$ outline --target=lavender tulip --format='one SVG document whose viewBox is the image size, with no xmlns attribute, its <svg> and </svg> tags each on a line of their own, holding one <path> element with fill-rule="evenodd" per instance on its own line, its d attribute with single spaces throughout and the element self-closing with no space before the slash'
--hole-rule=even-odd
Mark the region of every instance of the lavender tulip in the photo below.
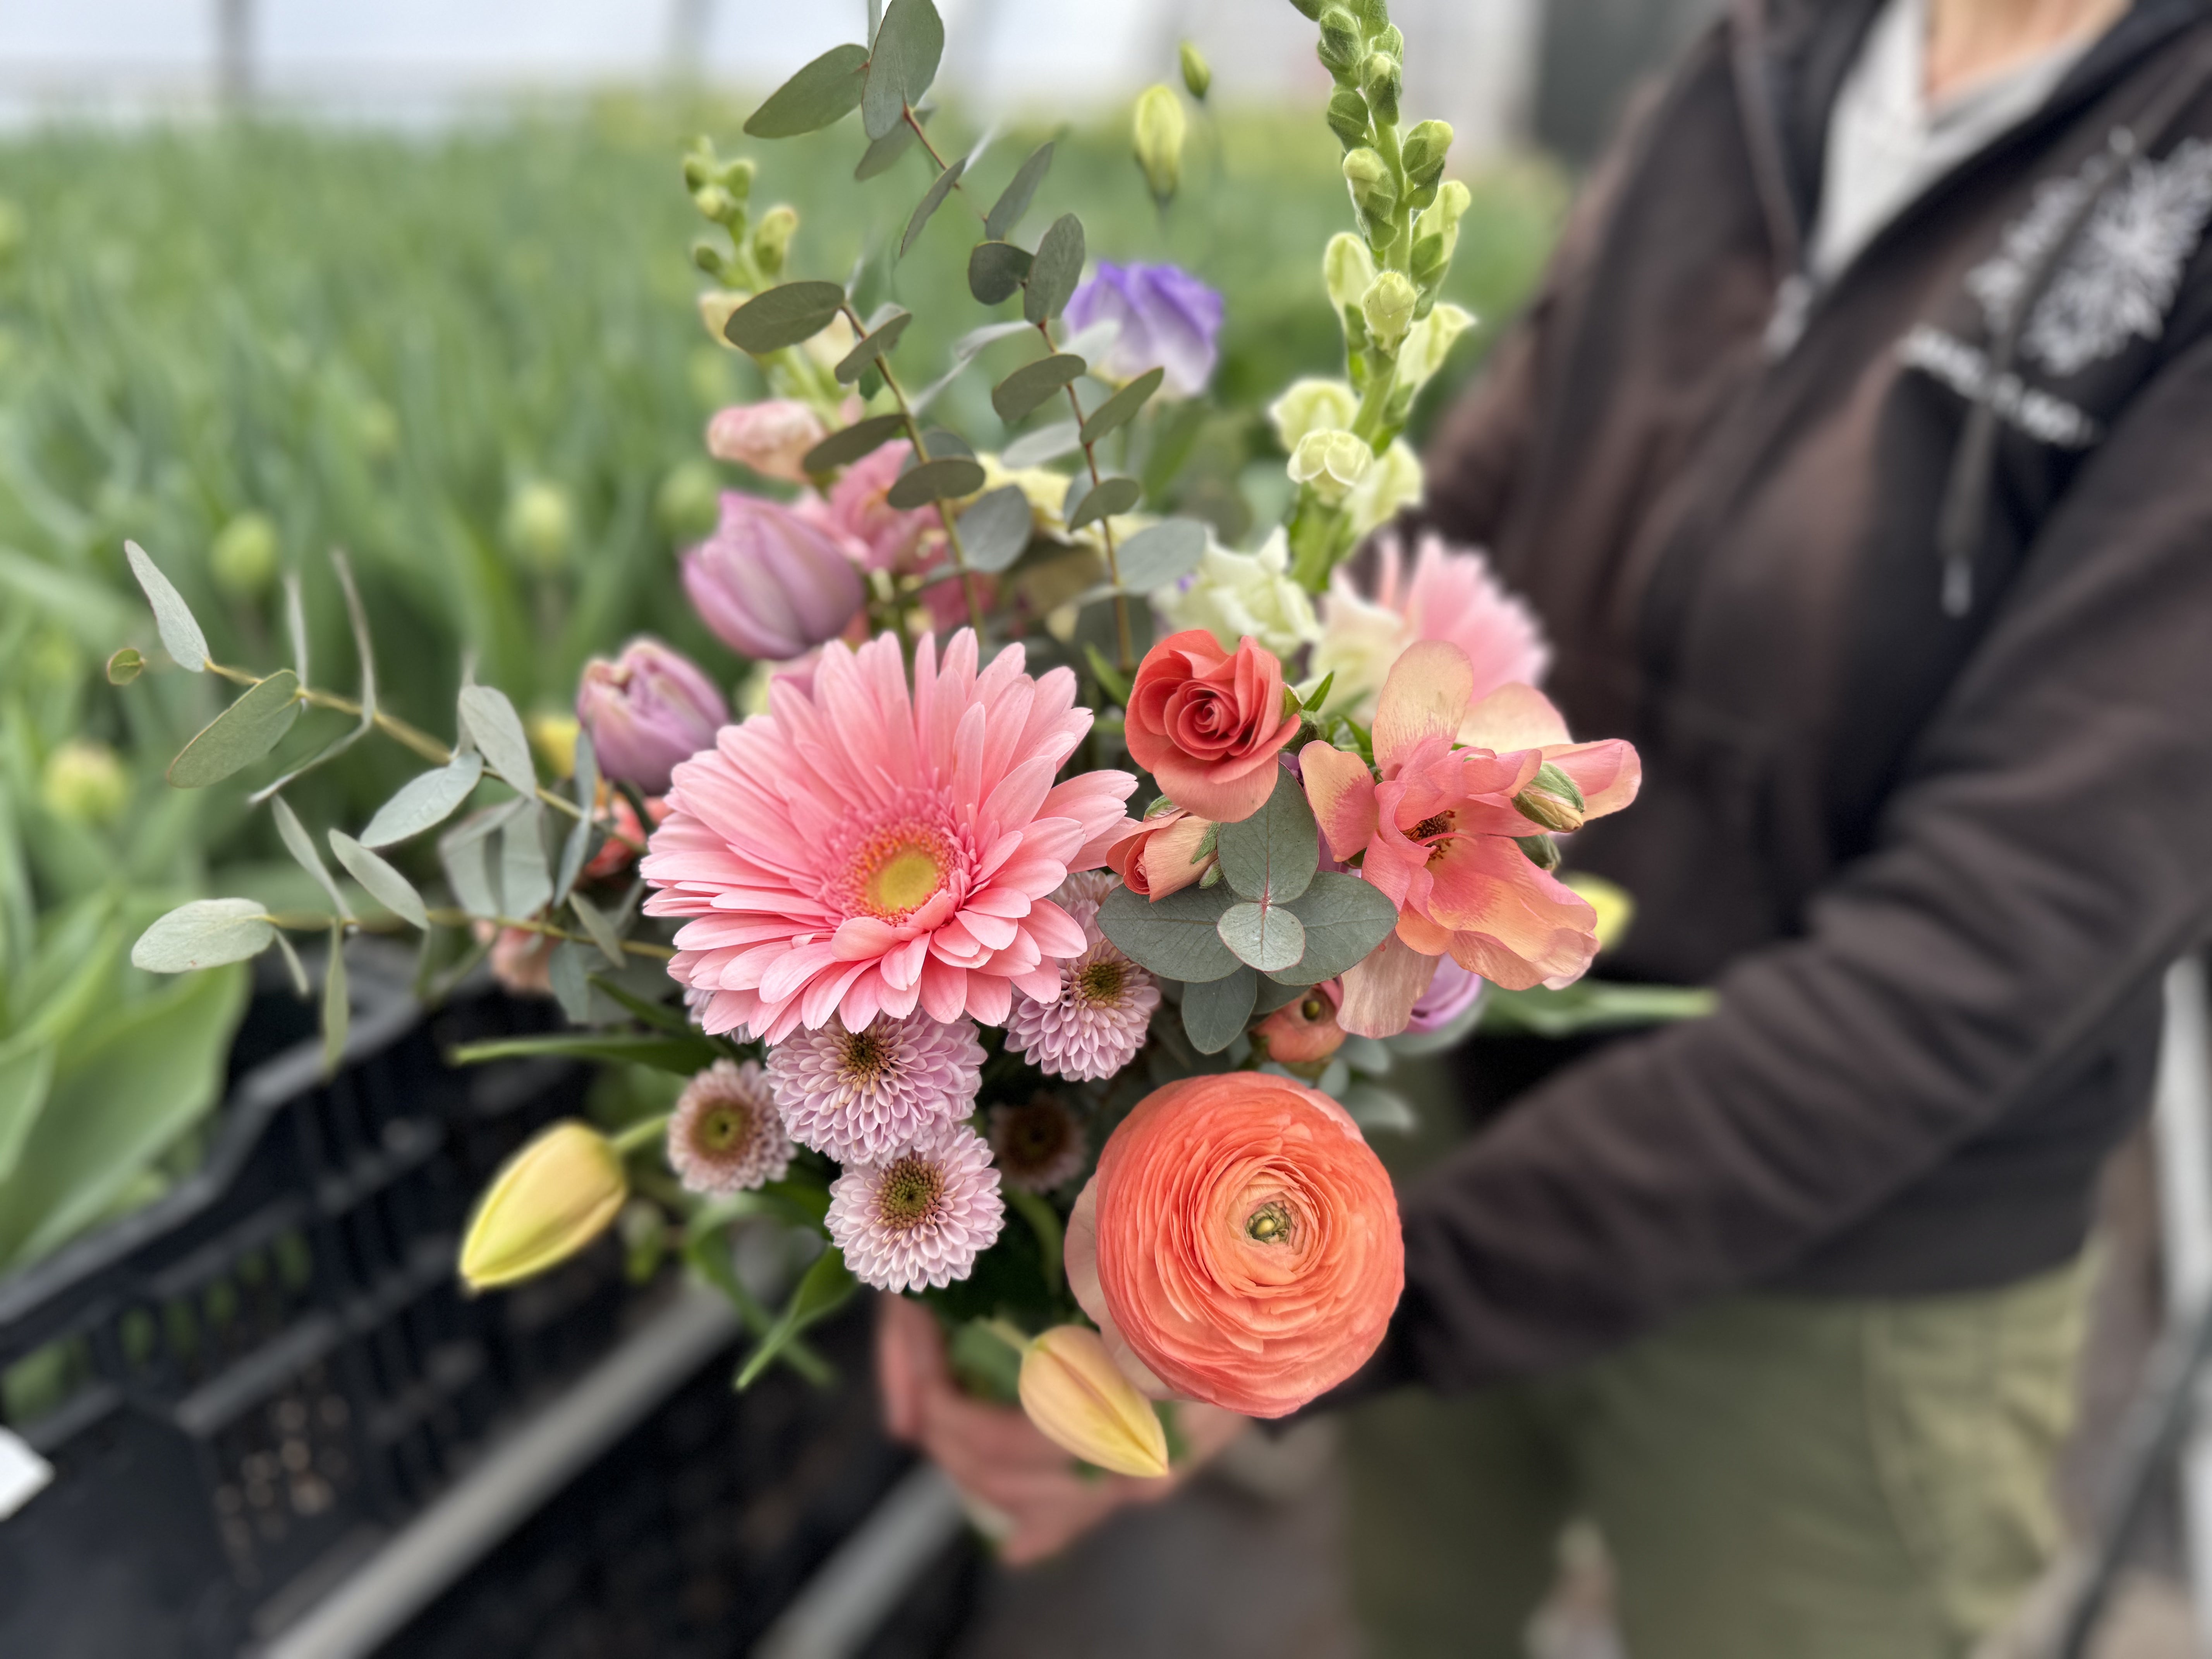
<svg viewBox="0 0 2212 1659">
<path fill-rule="evenodd" d="M 585 667 L 575 704 L 579 720 L 590 735 L 602 775 L 614 781 L 631 783 L 650 795 L 665 792 L 674 764 L 713 744 L 717 730 L 730 720 L 722 694 L 694 664 L 656 640 L 641 636 L 629 642 L 617 659 L 592 659 Z"/>
<path fill-rule="evenodd" d="M 1428 989 L 1414 1002 L 1407 1034 L 1425 1034 L 1443 1029 L 1468 1011 L 1481 998 L 1486 981 L 1446 955 L 1441 957 Z"/>
<path fill-rule="evenodd" d="M 1120 324 L 1120 336 L 1099 363 L 1107 377 L 1127 381 L 1158 366 L 1165 369 L 1164 388 L 1176 397 L 1194 397 L 1203 391 L 1215 367 L 1223 313 L 1222 295 L 1188 273 L 1167 264 L 1119 265 L 1101 260 L 1093 276 L 1077 289 L 1065 310 L 1068 327 L 1076 333 L 1104 320 Z"/>
<path fill-rule="evenodd" d="M 793 658 L 841 634 L 862 607 L 865 596 L 860 570 L 827 532 L 779 503 L 728 491 L 721 498 L 721 520 L 714 535 L 684 555 L 682 574 L 688 594 L 708 626 L 732 648 L 757 660 L 779 661 Z"/>
</svg>

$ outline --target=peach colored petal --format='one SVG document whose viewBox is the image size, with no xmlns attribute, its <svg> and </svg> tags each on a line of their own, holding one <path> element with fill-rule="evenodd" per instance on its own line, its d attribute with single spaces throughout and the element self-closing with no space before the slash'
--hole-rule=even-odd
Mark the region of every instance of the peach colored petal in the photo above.
<svg viewBox="0 0 2212 1659">
<path fill-rule="evenodd" d="M 1367 765 L 1357 757 L 1320 741 L 1307 744 L 1299 755 L 1300 769 L 1308 799 L 1333 854 L 1340 861 L 1346 860 L 1368 846 L 1376 832 L 1377 813 L 1375 783 Z"/>
<path fill-rule="evenodd" d="M 1395 1036 L 1406 1030 L 1414 1006 L 1434 976 L 1441 956 L 1417 953 L 1396 931 L 1343 975 L 1343 1001 L 1337 1012 L 1338 1023 L 1352 1034 L 1378 1038 Z"/>
<path fill-rule="evenodd" d="M 1445 640 L 1423 640 L 1409 647 L 1392 665 L 1380 695 L 1372 731 L 1375 758 L 1386 776 L 1413 757 L 1422 744 L 1440 739 L 1447 749 L 1458 732 L 1473 701 L 1473 670 L 1464 650 Z"/>
<path fill-rule="evenodd" d="M 1470 709 L 1460 728 L 1462 742 L 1501 753 L 1566 744 L 1571 741 L 1566 724 L 1549 699 L 1532 686 L 1516 682 L 1501 686 Z"/>
<path fill-rule="evenodd" d="M 1641 777 L 1640 759 L 1633 746 L 1623 739 L 1610 739 L 1543 750 L 1544 760 L 1565 771 L 1583 794 L 1585 818 L 1607 815 L 1631 805 L 1639 790 Z"/>
</svg>

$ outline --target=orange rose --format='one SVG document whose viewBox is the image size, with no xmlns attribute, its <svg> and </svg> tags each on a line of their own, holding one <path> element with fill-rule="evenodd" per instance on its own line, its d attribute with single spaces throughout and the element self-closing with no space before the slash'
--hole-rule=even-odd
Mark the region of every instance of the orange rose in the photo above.
<svg viewBox="0 0 2212 1659">
<path fill-rule="evenodd" d="M 1152 775 L 1177 807 L 1218 823 L 1240 822 L 1258 811 L 1273 793 L 1278 754 L 1300 727 L 1300 715 L 1286 712 L 1283 672 L 1278 659 L 1248 636 L 1240 640 L 1234 653 L 1224 653 L 1207 630 L 1192 629 L 1155 643 L 1139 667 L 1127 705 L 1125 739 L 1131 757 Z"/>
<path fill-rule="evenodd" d="M 1131 891 L 1155 901 L 1200 881 L 1215 861 L 1214 854 L 1197 855 L 1212 823 L 1206 819 L 1194 817 L 1178 808 L 1170 808 L 1128 826 L 1121 838 L 1108 848 L 1107 863 Z"/>
<path fill-rule="evenodd" d="M 1403 1285 L 1403 1247 L 1391 1182 L 1349 1116 L 1329 1097 L 1286 1079 L 1256 1072 L 1202 1075 L 1166 1085 L 1144 1099 L 1113 1133 L 1070 1220 L 1066 1259 L 1072 1288 L 1133 1382 L 1253 1416 L 1286 1415 L 1352 1375 L 1378 1346 Z"/>
</svg>

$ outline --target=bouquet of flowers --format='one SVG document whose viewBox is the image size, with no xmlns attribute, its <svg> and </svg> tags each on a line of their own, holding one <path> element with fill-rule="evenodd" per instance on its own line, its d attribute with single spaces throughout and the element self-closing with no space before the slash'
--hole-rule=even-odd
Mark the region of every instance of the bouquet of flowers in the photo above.
<svg viewBox="0 0 2212 1659">
<path fill-rule="evenodd" d="M 932 179 L 901 232 L 843 282 L 795 274 L 797 215 L 750 209 L 755 163 L 695 149 L 684 176 L 715 238 L 696 249 L 709 330 L 758 363 L 772 396 L 714 417 L 706 446 L 761 482 L 723 496 L 714 533 L 684 554 L 680 578 L 708 628 L 756 667 L 739 721 L 708 673 L 650 639 L 585 670 L 571 733 L 532 732 L 496 688 L 465 682 L 451 746 L 380 708 L 367 624 L 340 558 L 362 666 L 356 697 L 313 688 L 306 660 L 260 676 L 214 663 L 184 601 L 136 545 L 128 550 L 173 663 L 246 688 L 175 760 L 178 787 L 211 785 L 267 756 L 305 708 L 349 718 L 336 740 L 256 793 L 333 908 L 298 917 L 240 896 L 188 903 L 148 930 L 133 960 L 173 972 L 279 950 L 307 988 L 287 931 L 323 929 L 329 1053 L 343 1043 L 345 939 L 362 927 L 323 854 L 425 940 L 472 937 L 504 981 L 557 995 L 573 1030 L 463 1051 L 462 1060 L 529 1050 L 638 1063 L 684 1079 L 672 1106 L 612 1133 L 571 1121 L 526 1146 L 481 1199 L 459 1269 L 479 1289 L 540 1273 L 620 1220 L 635 1243 L 676 1241 L 754 1332 L 739 1387 L 779 1360 L 821 1374 L 805 1333 L 864 1285 L 932 1303 L 969 1387 L 1021 1402 L 1046 1435 L 1104 1468 L 1162 1474 L 1171 1442 L 1152 1401 L 1196 1400 L 1264 1417 L 1291 1412 L 1355 1370 L 1379 1342 L 1403 1280 L 1391 1186 L 1362 1133 L 1404 1109 L 1379 1084 L 1394 1041 L 1464 1031 L 1484 987 L 1565 986 L 1597 950 L 1597 915 L 1559 876 L 1557 838 L 1633 798 L 1638 763 L 1624 742 L 1575 742 L 1540 692 L 1541 634 L 1474 553 L 1425 538 L 1409 553 L 1386 529 L 1422 487 L 1403 429 L 1413 398 L 1472 319 L 1440 297 L 1469 192 L 1443 174 L 1449 128 L 1400 118 L 1402 40 L 1381 0 L 1293 0 L 1316 22 L 1355 227 L 1328 244 L 1321 274 L 1345 336 L 1345 375 L 1292 384 L 1270 407 L 1291 487 L 1285 520 L 1250 551 L 1222 547 L 1205 521 L 1146 512 L 1174 476 L 1163 410 L 1205 389 L 1222 301 L 1180 270 L 1088 261 L 1083 223 L 1066 212 L 1029 243 L 1019 230 L 1050 174 L 1048 143 L 988 199 L 973 193 L 977 157 L 939 155 L 924 105 L 944 42 L 932 0 L 890 0 L 869 40 L 824 53 L 759 106 L 744 131 L 775 140 L 860 115 L 863 177 L 926 155 Z M 900 352 L 912 316 L 878 294 L 932 216 L 955 205 L 981 221 L 966 278 L 989 321 L 930 372 Z M 291 780 L 378 728 L 430 763 L 358 833 L 312 836 L 283 797 Z M 733 1264 L 732 1235 L 763 1219 L 815 1243 L 779 1311 Z M 1136 159 L 1162 203 L 1177 188 L 1183 97 L 1162 85 L 1139 100 Z M 939 392 L 993 356 L 1002 447 L 981 449 L 932 417 Z M 437 903 L 386 853 L 447 823 L 436 842 Z M 1203 98 L 1205 66 L 1186 52 L 1185 90 Z M 146 665 L 129 647 L 110 664 L 118 683 Z M 1366 541 L 1373 569 L 1355 582 L 1346 562 Z M 674 1181 L 632 1164 L 659 1146 Z"/>
</svg>

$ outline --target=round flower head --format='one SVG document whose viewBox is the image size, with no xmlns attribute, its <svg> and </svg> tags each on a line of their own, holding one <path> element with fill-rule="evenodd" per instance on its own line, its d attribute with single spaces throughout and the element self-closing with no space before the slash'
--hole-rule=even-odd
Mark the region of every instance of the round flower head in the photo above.
<svg viewBox="0 0 2212 1659">
<path fill-rule="evenodd" d="M 1109 872 L 1098 869 L 1072 874 L 1053 894 L 1053 898 L 1086 933 L 1086 943 L 1096 932 L 1094 922 L 1100 906 L 1116 884 Z"/>
<path fill-rule="evenodd" d="M 1060 1095 L 1041 1091 L 1028 1103 L 994 1105 L 989 1113 L 989 1144 L 1005 1183 L 1019 1189 L 1042 1194 L 1060 1187 L 1081 1172 L 1087 1160 L 1088 1143 L 1080 1120 Z"/>
<path fill-rule="evenodd" d="M 786 1174 L 793 1149 L 759 1063 L 721 1059 L 695 1076 L 684 1088 L 670 1121 L 667 1133 L 667 1157 L 683 1187 L 695 1193 L 720 1196 L 757 1188 Z"/>
<path fill-rule="evenodd" d="M 1153 975 L 1130 960 L 1098 931 L 1094 920 L 1085 919 L 1086 950 L 1062 967 L 1058 997 L 1048 1003 L 1018 992 L 1007 1021 L 1006 1048 L 1024 1055 L 1047 1074 L 1075 1081 L 1109 1079 L 1128 1064 L 1145 1043 L 1152 1015 L 1162 999 Z"/>
<path fill-rule="evenodd" d="M 987 1144 L 963 1123 L 938 1123 L 911 1144 L 879 1162 L 851 1164 L 831 1186 L 826 1226 L 848 1267 L 862 1283 L 880 1290 L 900 1292 L 945 1285 L 967 1276 L 979 1254 L 994 1242 L 1003 1224 L 1004 1204 Z"/>
<path fill-rule="evenodd" d="M 899 1018 L 881 1015 L 855 1034 L 835 1020 L 818 1030 L 799 1030 L 768 1054 L 768 1079 L 788 1133 L 799 1142 L 846 1164 L 879 1162 L 938 1124 L 966 1117 L 976 1097 L 984 1054 L 974 1024 L 965 1018 L 943 1024 L 919 1012 Z"/>
</svg>

